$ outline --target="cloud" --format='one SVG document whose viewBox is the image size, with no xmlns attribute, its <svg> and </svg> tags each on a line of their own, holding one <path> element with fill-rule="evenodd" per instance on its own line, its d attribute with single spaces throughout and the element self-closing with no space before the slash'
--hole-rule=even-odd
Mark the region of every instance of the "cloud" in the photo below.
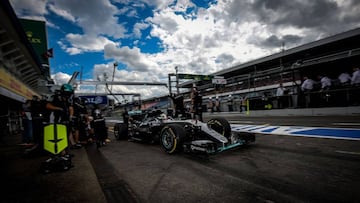
<svg viewBox="0 0 360 203">
<path fill-rule="evenodd" d="M 12 7 L 15 8 L 17 15 L 21 16 L 44 16 L 47 12 L 46 7 L 47 1 L 45 0 L 11 0 Z"/>
<path fill-rule="evenodd" d="M 335 1 L 320 0 L 316 1 L 305 0 L 307 1 L 300 0 L 292 1 L 264 1 L 256 0 L 252 6 L 253 10 L 257 9 L 259 18 L 264 22 L 274 25 L 290 26 L 295 26 L 301 28 L 317 28 L 323 24 L 331 23 L 337 20 L 335 13 L 339 13 L 339 7 Z"/>
<path fill-rule="evenodd" d="M 143 30 L 149 27 L 149 24 L 143 23 L 136 23 L 134 26 L 133 31 L 135 38 L 141 38 L 142 36 L 142 30 Z"/>
<path fill-rule="evenodd" d="M 71 75 L 61 72 L 58 72 L 52 75 L 51 76 L 51 77 L 54 81 L 56 85 L 60 85 L 65 84 L 70 80 L 71 76 Z"/>
<path fill-rule="evenodd" d="M 121 63 L 126 64 L 128 69 L 130 70 L 137 71 L 148 71 L 157 66 L 157 64 L 148 59 L 146 54 L 141 53 L 141 49 L 134 47 L 135 48 L 130 48 L 126 46 L 124 47 L 117 47 L 116 45 L 112 44 L 109 44 L 105 45 L 104 50 L 105 58 L 112 59 L 114 59 Z"/>
<path fill-rule="evenodd" d="M 48 7 L 50 11 L 68 21 L 79 27 L 82 33 L 73 33 L 67 34 L 65 38 L 62 40 L 63 50 L 71 55 L 87 52 L 102 51 L 105 44 L 112 43 L 119 44 L 114 42 L 110 38 L 118 39 L 125 37 L 126 30 L 121 19 L 117 15 L 119 10 L 107 0 L 91 0 L 87 1 L 77 0 L 63 0 L 61 1 L 50 1 Z"/>
<path fill-rule="evenodd" d="M 142 98 L 147 98 L 152 97 L 161 96 L 168 93 L 168 88 L 161 86 L 140 86 L 118 85 L 112 85 L 112 93 L 140 93 L 142 96 Z M 166 79 L 161 81 L 157 75 L 150 72 L 129 71 L 116 69 L 114 77 L 114 81 L 129 82 L 162 82 L 167 83 Z M 93 71 L 93 80 L 98 81 L 112 81 L 114 67 L 112 62 L 108 64 L 95 64 Z M 98 85 L 98 92 L 105 92 L 105 85 Z"/>
<path fill-rule="evenodd" d="M 106 44 L 112 44 L 116 45 L 120 44 L 109 40 L 109 39 L 102 36 L 85 35 L 77 34 L 73 34 L 71 33 L 66 35 L 66 40 L 62 40 L 58 41 L 58 43 L 61 47 L 64 50 L 71 55 L 79 54 L 85 52 L 98 52 L 103 51 L 105 43 Z"/>
<path fill-rule="evenodd" d="M 50 27 L 54 29 L 60 30 L 61 28 L 57 25 L 50 21 L 46 21 L 46 26 Z"/>
<path fill-rule="evenodd" d="M 240 1 L 236 0 L 224 0 L 212 1 L 204 7 L 198 7 L 189 0 L 140 0 L 136 1 L 124 0 L 91 0 L 87 1 L 75 0 L 47 1 L 40 1 L 39 7 L 35 7 L 35 1 L 11 0 L 23 14 L 27 13 L 33 16 L 46 16 L 48 12 L 76 26 L 76 31 L 69 32 L 57 42 L 64 51 L 71 55 L 89 52 L 104 52 L 104 61 L 114 60 L 119 62 L 119 68 L 116 72 L 116 78 L 120 80 L 137 81 L 166 81 L 168 73 L 173 73 L 175 65 L 179 67 L 179 72 L 188 73 L 208 74 L 280 51 L 283 43 L 287 49 L 307 43 L 360 26 L 360 2 L 355 0 L 296 0 L 292 1 L 282 0 L 265 1 L 257 0 Z M 94 75 L 105 71 L 111 76 L 113 68 L 111 63 L 94 65 Z M 142 47 L 150 48 L 152 39 L 157 39 L 158 47 L 150 53 L 141 50 Z M 142 91 L 147 95 L 159 93 L 150 88 Z M 115 87 L 122 91 L 137 90 L 129 87 Z M 147 19 L 140 19 L 145 12 Z M 60 26 L 53 23 L 52 26 Z"/>
<path fill-rule="evenodd" d="M 152 7 L 155 7 L 155 10 L 160 10 L 165 8 L 169 5 L 173 3 L 173 0 L 141 0 L 138 2 L 143 2 L 143 3 Z"/>
<path fill-rule="evenodd" d="M 170 53 L 170 49 L 176 57 L 171 62 L 173 63 L 178 62 L 177 58 L 187 62 L 182 64 L 188 67 L 185 71 L 203 70 L 205 74 L 211 71 L 216 71 L 244 62 L 265 56 L 279 51 L 284 42 L 286 48 L 290 48 L 319 39 L 338 29 L 335 25 L 342 21 L 334 12 L 339 11 L 342 4 L 331 1 L 297 1 L 291 2 L 282 0 L 274 1 L 236 1 L 229 0 L 225 1 L 218 1 L 217 4 L 211 4 L 208 9 L 196 9 L 196 15 L 192 14 L 187 14 L 196 18 L 189 18 L 176 14 L 176 6 L 157 11 L 152 18 L 148 18 L 146 21 L 152 24 L 152 28 L 151 35 L 159 38 L 162 42 L 166 52 Z M 342 24 L 349 28 L 353 26 L 353 23 L 343 22 Z M 203 66 L 209 67 L 206 69 L 201 67 Z M 351 15 L 354 19 L 356 15 Z M 352 4 L 358 4 L 353 1 Z"/>
<path fill-rule="evenodd" d="M 219 63 L 226 64 L 230 64 L 235 60 L 233 56 L 229 54 L 223 53 L 224 54 L 220 54 L 216 59 L 216 62 Z"/>
<path fill-rule="evenodd" d="M 265 38 L 257 37 L 253 37 L 248 39 L 248 43 L 252 43 L 257 46 L 265 48 L 280 48 L 285 45 L 289 47 L 292 47 L 302 41 L 302 37 L 295 35 L 286 35 L 278 37 L 279 36 L 273 35 L 271 35 Z"/>
<path fill-rule="evenodd" d="M 184 12 L 184 13 L 186 12 L 188 8 L 192 8 L 196 6 L 190 1 L 188 0 L 178 0 L 174 6 L 172 6 L 172 9 L 177 12 Z"/>
<path fill-rule="evenodd" d="M 146 20 L 147 22 L 152 24 L 151 36 L 160 38 L 165 48 L 164 54 L 175 56 L 170 62 L 186 66 L 185 70 L 191 72 L 202 70 L 207 73 L 220 70 L 230 65 L 230 66 L 240 61 L 246 61 L 260 56 L 248 54 L 245 57 L 240 50 L 248 48 L 246 39 L 254 26 L 250 24 L 241 25 L 228 23 L 229 22 L 221 19 L 219 5 L 211 5 L 208 10 L 198 9 L 196 19 L 188 18 L 181 15 L 176 15 L 174 8 L 169 8 L 161 10 L 155 13 L 153 17 Z M 222 60 L 221 54 L 224 54 L 230 60 Z M 225 4 L 220 4 L 220 8 L 224 8 Z"/>
<path fill-rule="evenodd" d="M 53 6 L 62 11 L 71 14 L 76 21 L 77 25 L 82 28 L 85 34 L 92 35 L 101 35 L 99 34 L 110 36 L 117 38 L 124 37 L 126 30 L 121 23 L 121 19 L 116 17 L 117 13 L 117 8 L 108 1 L 106 0 L 90 0 L 86 1 L 78 0 L 64 0 L 60 1 L 53 1 Z"/>
<path fill-rule="evenodd" d="M 66 10 L 60 9 L 54 6 L 54 4 L 49 4 L 48 6 L 49 10 L 53 12 L 57 15 L 62 17 L 67 20 L 74 23 L 75 21 L 76 23 L 76 20 L 74 16 L 68 11 Z"/>
<path fill-rule="evenodd" d="M 278 28 L 291 26 L 303 29 L 310 29 L 318 31 L 319 35 L 326 36 L 332 35 L 338 33 L 347 28 L 352 27 L 359 26 L 360 15 L 358 15 L 360 6 L 360 2 L 356 1 L 343 1 L 339 0 L 335 1 L 325 0 L 320 0 L 316 1 L 306 0 L 285 1 L 281 0 L 273 1 L 265 1 L 255 0 L 251 7 L 251 11 L 256 11 L 259 20 L 264 23 Z"/>
</svg>

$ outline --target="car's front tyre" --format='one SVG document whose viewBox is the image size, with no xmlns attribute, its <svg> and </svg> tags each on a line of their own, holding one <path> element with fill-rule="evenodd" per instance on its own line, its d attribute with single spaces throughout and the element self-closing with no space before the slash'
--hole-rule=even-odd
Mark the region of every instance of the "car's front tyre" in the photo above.
<svg viewBox="0 0 360 203">
<path fill-rule="evenodd" d="M 115 123 L 114 130 L 114 135 L 117 140 L 120 140 L 122 138 L 127 138 L 128 136 L 128 126 L 122 123 L 117 123 L 116 125 Z"/>
<path fill-rule="evenodd" d="M 231 136 L 231 130 L 230 123 L 224 118 L 220 117 L 216 117 L 211 119 L 207 122 L 208 127 L 214 130 L 225 137 L 228 138 Z"/>
<path fill-rule="evenodd" d="M 166 126 L 161 130 L 160 135 L 160 140 L 162 147 L 165 151 L 166 153 L 171 154 L 175 153 L 176 152 L 181 151 L 182 147 L 182 143 L 186 135 L 186 133 L 185 129 L 181 126 L 177 124 L 171 124 Z"/>
</svg>

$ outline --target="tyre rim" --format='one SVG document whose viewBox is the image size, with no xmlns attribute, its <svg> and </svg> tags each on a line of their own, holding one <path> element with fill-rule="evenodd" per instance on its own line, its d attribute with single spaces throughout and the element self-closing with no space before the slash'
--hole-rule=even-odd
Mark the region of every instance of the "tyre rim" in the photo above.
<svg viewBox="0 0 360 203">
<path fill-rule="evenodd" d="M 167 149 L 171 149 L 174 141 L 174 138 L 172 134 L 169 130 L 168 130 L 164 131 L 164 132 L 162 136 L 162 140 L 163 146 Z"/>
</svg>

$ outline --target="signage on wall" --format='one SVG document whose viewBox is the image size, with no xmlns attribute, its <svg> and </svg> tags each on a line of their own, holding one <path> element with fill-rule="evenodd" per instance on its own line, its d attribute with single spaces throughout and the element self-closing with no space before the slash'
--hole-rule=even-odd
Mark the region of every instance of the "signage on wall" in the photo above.
<svg viewBox="0 0 360 203">
<path fill-rule="evenodd" d="M 38 56 L 42 64 L 45 64 L 49 65 L 49 59 L 45 57 L 41 57 L 48 52 L 47 33 L 46 29 L 46 25 L 44 21 L 31 20 L 27 19 L 20 19 L 21 24 L 26 34 L 28 39 Z"/>
<path fill-rule="evenodd" d="M 0 81 L 0 86 L 3 87 L 8 90 L 27 99 L 31 99 L 33 95 L 35 95 L 39 96 L 39 95 L 29 88 L 23 83 L 17 79 L 5 70 L 6 69 L 0 68 L 0 76 L 1 74 Z"/>
<path fill-rule="evenodd" d="M 80 98 L 85 99 L 85 103 L 88 104 L 106 105 L 108 104 L 108 100 L 107 96 L 90 95 L 86 95 L 88 96 L 79 96 Z"/>
</svg>

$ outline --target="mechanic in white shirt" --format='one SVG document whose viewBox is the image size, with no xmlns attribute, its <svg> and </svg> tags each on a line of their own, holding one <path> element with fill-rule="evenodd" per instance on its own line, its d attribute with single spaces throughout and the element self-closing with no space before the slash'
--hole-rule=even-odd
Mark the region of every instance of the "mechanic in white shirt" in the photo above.
<svg viewBox="0 0 360 203">
<path fill-rule="evenodd" d="M 304 81 L 301 86 L 301 90 L 305 93 L 305 105 L 307 109 L 308 107 L 312 106 L 311 101 L 312 103 L 311 98 L 312 97 L 309 93 L 313 90 L 315 82 L 315 81 L 311 79 L 306 76 L 304 76 Z"/>
<path fill-rule="evenodd" d="M 282 83 L 280 83 L 278 89 L 277 87 L 276 95 L 278 103 L 278 108 L 282 108 L 284 107 L 283 105 L 286 101 L 285 102 L 286 97 L 284 97 L 284 92 L 285 94 L 286 89 L 284 88 Z"/>
<path fill-rule="evenodd" d="M 360 72 L 359 68 L 355 68 L 353 69 L 354 71 L 352 75 L 351 81 L 351 85 L 355 86 L 359 86 L 360 84 Z"/>
<path fill-rule="evenodd" d="M 304 92 L 309 92 L 313 90 L 314 84 L 315 83 L 314 80 L 311 79 L 306 76 L 304 77 L 304 81 L 301 86 L 301 90 Z"/>
<path fill-rule="evenodd" d="M 278 88 L 277 87 L 276 95 L 277 97 L 284 96 L 284 93 L 285 89 L 282 84 L 281 82 Z"/>
<path fill-rule="evenodd" d="M 353 98 L 352 97 L 353 105 L 359 105 L 360 103 L 360 75 L 360 71 L 358 67 L 353 68 L 353 72 L 354 71 L 352 75 L 351 84 L 353 86 L 357 88 L 353 88 L 352 92 Z"/>
<path fill-rule="evenodd" d="M 329 90 L 331 86 L 331 79 L 325 76 L 319 76 L 321 84 L 321 90 Z"/>
<path fill-rule="evenodd" d="M 338 77 L 339 81 L 340 81 L 341 85 L 345 86 L 350 84 L 351 78 L 349 73 L 345 72 L 341 73 Z"/>
</svg>

